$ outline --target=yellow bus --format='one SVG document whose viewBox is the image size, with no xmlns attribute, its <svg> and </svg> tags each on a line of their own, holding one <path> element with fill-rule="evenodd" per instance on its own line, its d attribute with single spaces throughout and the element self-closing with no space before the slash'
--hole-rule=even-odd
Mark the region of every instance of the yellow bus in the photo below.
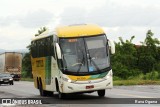
<svg viewBox="0 0 160 107">
<path fill-rule="evenodd" d="M 113 75 L 110 62 L 110 55 L 115 53 L 115 47 L 113 42 L 107 39 L 105 32 L 99 26 L 92 24 L 85 24 L 81 25 L 73 25 L 54 28 L 56 29 L 52 31 L 46 31 L 40 35 L 32 39 L 31 44 L 31 52 L 32 72 L 34 80 L 34 84 L 37 89 L 39 89 L 41 97 L 49 94 L 53 94 L 53 92 L 58 92 L 59 99 L 65 98 L 66 94 L 71 93 L 88 93 L 96 91 L 101 98 L 105 95 L 105 89 L 111 89 L 113 86 L 113 82 L 112 77 Z"/>
</svg>

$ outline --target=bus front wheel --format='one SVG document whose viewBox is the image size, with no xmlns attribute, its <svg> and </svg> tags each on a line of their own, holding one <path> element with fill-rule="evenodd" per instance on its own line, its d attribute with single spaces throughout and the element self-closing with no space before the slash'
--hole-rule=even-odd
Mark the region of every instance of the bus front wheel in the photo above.
<svg viewBox="0 0 160 107">
<path fill-rule="evenodd" d="M 58 95 L 59 99 L 64 99 L 65 97 L 65 93 L 60 93 L 62 92 L 58 91 Z"/>
<path fill-rule="evenodd" d="M 99 96 L 100 97 L 104 97 L 105 93 L 105 90 L 98 90 L 97 92 Z"/>
</svg>

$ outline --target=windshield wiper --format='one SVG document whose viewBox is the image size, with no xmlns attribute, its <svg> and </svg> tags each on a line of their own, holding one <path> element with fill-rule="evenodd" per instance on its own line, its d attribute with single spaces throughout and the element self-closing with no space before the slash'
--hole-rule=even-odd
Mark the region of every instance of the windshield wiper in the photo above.
<svg viewBox="0 0 160 107">
<path fill-rule="evenodd" d="M 87 56 L 90 61 L 90 65 L 91 63 L 92 61 L 92 63 L 95 67 L 97 70 L 98 71 L 100 71 L 99 67 L 97 65 L 90 55 L 89 49 L 88 51 L 87 49 L 88 53 L 87 55 L 89 56 Z"/>
<path fill-rule="evenodd" d="M 85 61 L 84 62 L 85 57 L 84 59 L 84 54 L 82 50 L 81 51 L 81 52 L 83 56 L 83 57 L 80 63 L 81 63 L 81 64 L 78 69 L 77 72 L 78 74 L 82 66 Z M 84 63 L 84 65 L 85 65 L 85 64 Z"/>
</svg>

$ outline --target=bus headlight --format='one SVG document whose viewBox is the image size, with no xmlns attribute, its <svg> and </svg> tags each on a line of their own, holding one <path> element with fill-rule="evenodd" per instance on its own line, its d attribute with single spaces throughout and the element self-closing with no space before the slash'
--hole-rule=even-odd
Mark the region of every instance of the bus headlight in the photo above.
<svg viewBox="0 0 160 107">
<path fill-rule="evenodd" d="M 103 78 L 107 80 L 107 79 L 111 78 L 113 74 L 112 75 L 112 71 L 108 71 L 110 72 Z"/>
<path fill-rule="evenodd" d="M 3 79 L 0 79 L 0 81 L 3 81 Z"/>
<path fill-rule="evenodd" d="M 108 75 L 106 76 L 102 79 L 106 80 L 110 78 L 110 76 Z"/>
<path fill-rule="evenodd" d="M 63 80 L 67 82 L 71 82 L 70 83 L 73 81 L 67 78 L 63 77 L 62 78 Z"/>
<path fill-rule="evenodd" d="M 106 78 L 109 79 L 110 77 L 108 74 Z"/>
</svg>

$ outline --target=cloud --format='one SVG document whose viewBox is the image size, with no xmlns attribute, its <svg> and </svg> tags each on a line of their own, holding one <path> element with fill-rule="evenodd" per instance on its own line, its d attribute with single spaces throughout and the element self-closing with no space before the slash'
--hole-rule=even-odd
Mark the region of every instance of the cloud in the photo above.
<svg viewBox="0 0 160 107">
<path fill-rule="evenodd" d="M 132 4 L 128 5 L 124 3 L 117 4 L 119 3 L 119 2 L 115 0 L 109 0 L 111 1 L 106 1 L 106 3 L 102 5 L 104 6 L 98 7 L 89 11 L 86 10 L 86 9 L 78 7 L 66 8 L 63 12 L 60 17 L 62 17 L 60 21 L 60 23 L 64 24 L 69 23 L 85 22 L 86 23 L 95 23 L 101 26 L 110 27 L 125 26 L 123 27 L 130 26 L 139 26 L 143 27 L 148 26 L 160 26 L 160 20 L 159 15 L 160 17 L 160 7 L 158 7 L 154 5 L 151 5 L 154 3 L 147 2 L 146 5 L 138 5 L 138 1 L 135 5 L 135 2 L 132 2 Z M 139 3 L 144 3 L 144 1 L 143 0 L 139 0 L 142 1 Z M 125 3 L 125 0 L 124 1 Z"/>
<path fill-rule="evenodd" d="M 40 10 L 32 12 L 30 12 L 26 15 L 25 16 L 20 18 L 18 21 L 18 22 L 21 26 L 29 28 L 33 28 L 42 26 L 46 26 L 54 17 L 55 16 L 51 13 L 45 10 L 41 10 L 40 8 Z"/>
<path fill-rule="evenodd" d="M 5 49 L 9 50 L 18 49 L 22 49 L 26 48 L 26 46 L 30 43 L 31 39 L 32 38 L 33 38 L 36 31 L 37 31 L 36 28 L 31 29 L 25 28 L 21 26 L 18 24 L 11 24 L 11 25 L 3 27 L 1 27 L 0 32 L 0 38 L 1 36 L 0 43 L 0 49 Z"/>
<path fill-rule="evenodd" d="M 152 30 L 155 35 L 153 37 L 160 38 L 159 34 L 160 34 L 159 28 L 160 28 L 160 2 L 155 5 L 154 4 L 153 2 L 147 2 L 143 0 L 141 0 L 136 2 L 130 1 L 132 2 L 127 4 L 128 1 L 124 0 L 124 3 L 119 3 L 123 1 L 110 0 L 101 6 L 90 10 L 88 10 L 85 8 L 75 7 L 69 8 L 65 8 L 63 12 L 62 12 L 60 16 L 61 20 L 60 19 L 60 24 L 68 25 L 69 24 L 85 23 L 94 23 L 104 27 L 108 37 L 109 38 L 115 41 L 119 41 L 117 37 L 122 37 L 125 41 L 125 39 L 129 39 L 132 37 L 131 36 L 135 35 L 135 40 L 134 38 L 133 43 L 138 44 L 140 44 L 140 41 L 144 41 L 144 40 L 146 36 L 146 32 L 150 29 Z"/>
<path fill-rule="evenodd" d="M 22 15 L 17 15 L 15 16 L 11 15 L 13 16 L 0 17 L 0 25 L 1 27 L 10 26 L 12 24 L 18 24 L 22 26 L 23 27 L 30 28 L 34 28 L 38 27 L 45 26 L 49 23 L 50 23 L 50 21 L 54 19 L 54 14 L 48 11 L 40 9 L 40 10 L 35 11 L 31 12 L 26 13 L 28 14 Z"/>
<path fill-rule="evenodd" d="M 60 16 L 60 24 L 66 25 L 75 24 L 79 24 L 86 23 L 86 21 L 87 11 L 86 13 L 87 10 L 83 8 L 77 7 L 69 7 L 71 8 L 67 8 L 60 14 L 59 18 Z"/>
<path fill-rule="evenodd" d="M 125 39 L 130 39 L 131 36 L 134 35 L 136 36 L 135 41 L 143 41 L 146 35 L 147 29 L 151 29 L 155 35 L 155 37 L 160 38 L 159 33 L 160 35 L 160 0 L 94 0 L 96 1 L 90 0 L 83 1 L 81 0 L 71 0 L 67 1 L 61 0 L 60 1 L 54 0 L 40 1 L 34 0 L 22 1 L 18 0 L 11 2 L 8 0 L 1 3 L 0 16 L 0 34 L 2 39 L 0 39 L 0 47 L 6 47 L 7 49 L 20 48 L 24 48 L 30 43 L 30 39 L 37 33 L 38 28 L 49 25 L 54 27 L 58 25 L 58 24 L 63 25 L 77 24 L 88 23 L 94 23 L 106 28 L 107 36 L 116 41 L 120 35 Z M 48 27 L 51 28 L 53 27 Z"/>
<path fill-rule="evenodd" d="M 12 16 L 8 16 L 6 17 L 0 17 L 0 26 L 3 27 L 8 26 L 16 21 L 15 19 L 16 18 Z"/>
<path fill-rule="evenodd" d="M 130 6 L 124 7 L 126 6 L 117 5 L 116 7 L 114 6 L 105 4 L 103 7 L 93 10 L 95 11 L 90 12 L 89 17 L 88 19 L 92 19 L 89 21 L 94 22 L 102 26 L 109 26 L 111 27 L 122 26 L 120 27 L 125 26 L 160 26 L 160 19 L 158 18 L 160 15 L 160 8 L 152 7 L 146 6 L 148 7 L 143 7 L 136 5 Z"/>
</svg>

